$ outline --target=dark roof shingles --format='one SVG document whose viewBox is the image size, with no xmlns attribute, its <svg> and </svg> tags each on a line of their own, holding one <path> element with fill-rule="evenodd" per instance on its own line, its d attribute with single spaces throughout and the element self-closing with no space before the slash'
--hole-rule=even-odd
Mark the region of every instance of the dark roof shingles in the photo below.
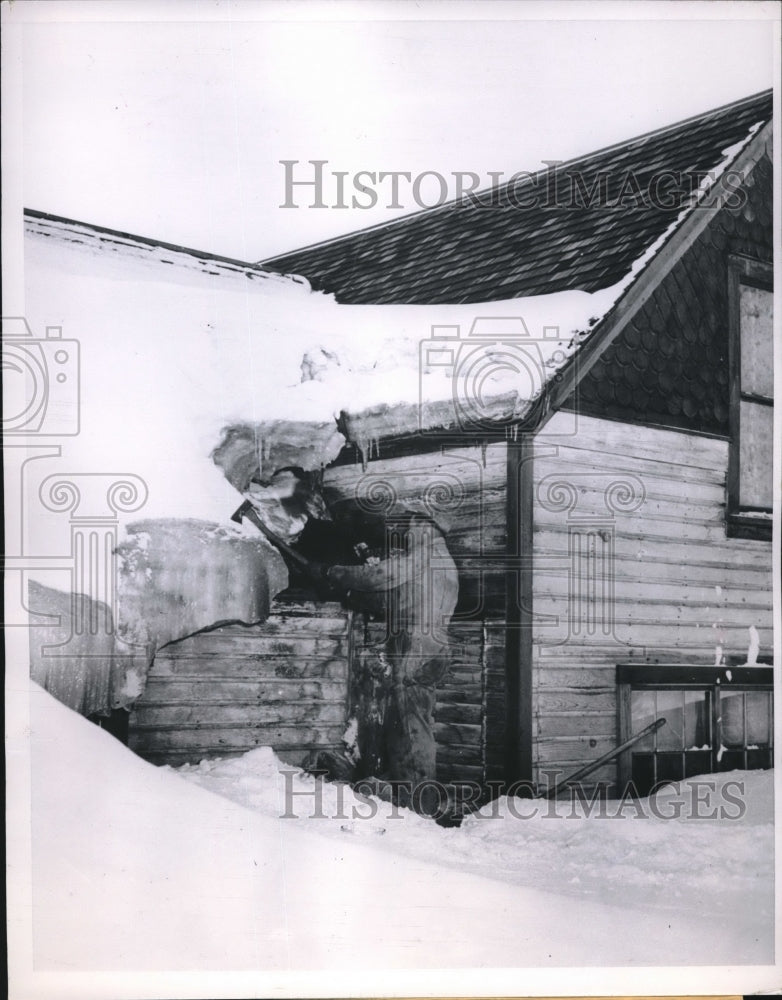
<svg viewBox="0 0 782 1000">
<path fill-rule="evenodd" d="M 557 169 L 565 190 L 554 206 L 517 207 L 509 203 L 507 186 L 487 195 L 496 205 L 451 204 L 262 262 L 266 269 L 305 276 L 317 290 L 334 293 L 341 303 L 468 303 L 535 295 L 571 289 L 594 291 L 617 282 L 646 248 L 668 228 L 693 185 L 692 173 L 713 171 L 722 161 L 723 150 L 744 138 L 753 124 L 770 120 L 772 104 L 770 91 L 662 130 L 563 164 Z M 652 175 L 665 170 L 682 179 L 676 190 L 666 186 L 665 195 L 675 194 L 677 208 L 665 209 L 646 200 L 639 205 L 628 189 L 622 205 L 614 204 L 629 171 L 637 178 L 644 192 Z M 587 193 L 601 174 L 607 175 L 608 204 L 572 207 L 572 175 L 580 175 Z M 544 199 L 546 170 L 537 174 L 539 197 Z"/>
</svg>

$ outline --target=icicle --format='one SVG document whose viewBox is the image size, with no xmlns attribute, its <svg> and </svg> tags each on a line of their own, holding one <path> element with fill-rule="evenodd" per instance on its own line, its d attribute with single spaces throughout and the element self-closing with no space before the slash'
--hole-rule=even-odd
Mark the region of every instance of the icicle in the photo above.
<svg viewBox="0 0 782 1000">
<path fill-rule="evenodd" d="M 760 646 L 758 629 L 752 624 L 749 628 L 749 637 L 750 635 L 749 646 L 747 656 L 747 666 L 753 666 L 757 665 L 757 659 Z"/>
<path fill-rule="evenodd" d="M 361 458 L 362 471 L 365 472 L 367 471 L 368 458 L 367 453 L 367 442 L 362 438 L 357 443 L 357 447 L 359 451 Z"/>
</svg>

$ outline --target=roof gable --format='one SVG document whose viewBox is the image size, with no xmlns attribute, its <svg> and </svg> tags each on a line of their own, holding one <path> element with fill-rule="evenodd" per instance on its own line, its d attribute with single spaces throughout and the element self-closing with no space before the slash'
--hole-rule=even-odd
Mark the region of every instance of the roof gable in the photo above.
<svg viewBox="0 0 782 1000">
<path fill-rule="evenodd" d="M 577 400 L 570 401 L 582 413 L 724 436 L 729 435 L 729 261 L 733 255 L 771 262 L 773 257 L 772 164 L 768 151 L 752 167 L 746 179 L 743 204 L 724 205 L 670 270 L 662 276 L 651 294 L 612 342 L 601 353 L 593 367 L 579 383 Z"/>
</svg>

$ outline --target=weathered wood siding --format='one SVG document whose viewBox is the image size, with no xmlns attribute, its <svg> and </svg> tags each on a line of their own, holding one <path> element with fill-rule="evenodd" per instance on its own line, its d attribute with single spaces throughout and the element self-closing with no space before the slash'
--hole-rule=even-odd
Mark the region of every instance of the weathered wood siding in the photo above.
<svg viewBox="0 0 782 1000">
<path fill-rule="evenodd" d="M 460 576 L 459 602 L 449 632 L 451 640 L 451 664 L 448 677 L 438 690 L 436 722 L 438 776 L 442 781 L 479 780 L 497 776 L 504 750 L 504 724 L 486 725 L 490 702 L 503 719 L 505 584 L 502 560 L 505 550 L 506 522 L 506 448 L 503 442 L 485 447 L 443 449 L 426 454 L 370 461 L 365 468 L 360 464 L 339 466 L 327 471 L 324 484 L 334 501 L 353 503 L 373 513 L 413 510 L 429 515 L 442 530 Z M 357 641 L 382 641 L 384 625 L 371 622 Z"/>
<path fill-rule="evenodd" d="M 614 672 L 617 662 L 691 662 L 714 664 L 720 654 L 747 655 L 750 625 L 758 629 L 762 655 L 772 652 L 771 544 L 727 537 L 725 515 L 728 444 L 725 440 L 581 416 L 576 434 L 552 449 L 541 439 L 535 457 L 533 679 L 535 779 L 548 766 L 570 771 L 617 745 L 617 713 Z M 615 781 L 616 768 L 612 764 L 587 779 Z M 573 418 L 564 414 L 553 417 L 554 422 Z"/>
<path fill-rule="evenodd" d="M 131 713 L 129 747 L 154 764 L 196 762 L 204 758 L 243 753 L 258 746 L 270 745 L 284 760 L 299 765 L 311 750 L 338 745 L 346 727 L 350 615 L 338 604 L 277 604 L 263 625 L 227 625 L 171 644 L 158 651 L 142 697 L 137 701 Z"/>
</svg>

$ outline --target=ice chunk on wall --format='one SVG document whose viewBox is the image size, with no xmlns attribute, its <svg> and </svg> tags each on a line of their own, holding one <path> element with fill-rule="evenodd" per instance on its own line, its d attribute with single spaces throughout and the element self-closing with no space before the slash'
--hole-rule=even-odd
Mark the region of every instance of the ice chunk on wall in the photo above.
<svg viewBox="0 0 782 1000">
<path fill-rule="evenodd" d="M 122 639 L 147 646 L 150 653 L 173 640 L 180 639 L 216 622 L 234 620 L 250 623 L 267 618 L 271 597 L 288 584 L 287 572 L 279 554 L 260 537 L 253 539 L 244 538 L 216 524 L 178 519 L 143 521 L 129 526 L 127 539 L 117 549 L 120 579 L 119 630 Z"/>
<path fill-rule="evenodd" d="M 31 676 L 57 699 L 84 715 L 105 715 L 115 708 L 128 708 L 143 691 L 153 657 L 160 647 L 222 621 L 258 622 L 267 618 L 272 597 L 287 586 L 288 574 L 279 554 L 260 537 L 252 539 L 213 523 L 174 518 L 141 522 L 128 526 L 128 537 L 116 547 L 118 598 L 113 607 L 80 593 L 73 594 L 30 581 L 25 605 L 31 616 L 29 639 Z"/>
</svg>

